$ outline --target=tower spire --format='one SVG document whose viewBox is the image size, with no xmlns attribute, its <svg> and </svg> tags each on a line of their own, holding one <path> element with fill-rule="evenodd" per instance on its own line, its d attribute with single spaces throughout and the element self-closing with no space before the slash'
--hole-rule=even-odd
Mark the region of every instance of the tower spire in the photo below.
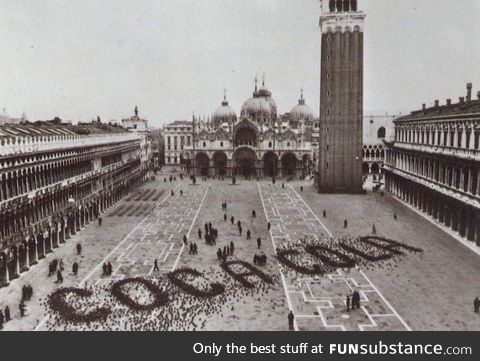
<svg viewBox="0 0 480 361">
<path fill-rule="evenodd" d="M 301 105 L 305 104 L 305 100 L 303 94 L 303 87 L 301 90 L 300 100 L 299 98 L 299 104 Z"/>
</svg>

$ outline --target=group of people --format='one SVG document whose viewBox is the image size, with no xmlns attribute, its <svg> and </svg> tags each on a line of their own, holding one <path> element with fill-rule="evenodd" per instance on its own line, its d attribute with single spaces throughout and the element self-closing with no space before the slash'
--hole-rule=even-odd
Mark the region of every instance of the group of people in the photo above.
<svg viewBox="0 0 480 361">
<path fill-rule="evenodd" d="M 253 262 L 255 265 L 262 266 L 266 265 L 267 259 L 266 255 L 262 254 L 263 255 L 259 255 L 255 254 L 253 258 Z"/>
<path fill-rule="evenodd" d="M 48 277 L 52 276 L 53 275 L 57 272 L 57 267 L 59 271 L 63 271 L 64 269 L 64 264 L 62 259 L 58 260 L 59 259 L 53 259 L 49 264 L 49 270 Z"/>
<path fill-rule="evenodd" d="M 176 176 L 174 176 L 170 175 L 169 178 L 169 182 L 172 183 L 172 181 L 176 181 Z M 165 177 L 164 176 L 164 180 L 165 184 L 167 182 L 167 178 Z M 180 178 L 183 179 L 183 175 L 180 175 Z"/>
<path fill-rule="evenodd" d="M 352 294 L 348 294 L 346 297 L 346 305 L 347 311 L 348 311 L 360 308 L 360 295 L 358 291 L 356 289 Z"/>
<path fill-rule="evenodd" d="M 26 310 L 25 301 L 26 301 L 30 300 L 33 294 L 33 289 L 31 285 L 27 284 L 22 286 L 22 293 L 21 300 L 19 304 L 20 317 L 24 317 L 25 315 L 25 308 Z M 3 329 L 4 324 L 12 319 L 11 312 L 9 306 L 7 305 L 4 310 L 0 309 L 0 330 Z"/>
<path fill-rule="evenodd" d="M 233 256 L 235 247 L 233 241 L 231 241 L 229 245 L 224 246 L 223 250 L 220 248 L 217 249 L 217 259 L 221 260 L 222 262 L 226 262 L 228 256 Z"/>
<path fill-rule="evenodd" d="M 198 247 L 196 243 L 190 243 L 189 254 L 194 255 L 198 253 Z"/>
<path fill-rule="evenodd" d="M 112 266 L 113 265 L 109 262 L 107 263 L 103 263 L 102 268 L 102 275 L 105 276 L 111 276 L 113 271 Z"/>
<path fill-rule="evenodd" d="M 211 222 L 204 224 L 205 231 L 204 238 L 207 245 L 214 245 L 216 244 L 216 240 L 218 236 L 218 231 L 217 229 L 213 227 Z M 200 240 L 202 237 L 202 231 L 199 227 L 198 232 L 198 236 Z"/>
<path fill-rule="evenodd" d="M 3 329 L 3 324 L 6 322 L 10 321 L 10 311 L 8 306 L 6 306 L 4 311 L 0 309 L 0 330 Z"/>
</svg>

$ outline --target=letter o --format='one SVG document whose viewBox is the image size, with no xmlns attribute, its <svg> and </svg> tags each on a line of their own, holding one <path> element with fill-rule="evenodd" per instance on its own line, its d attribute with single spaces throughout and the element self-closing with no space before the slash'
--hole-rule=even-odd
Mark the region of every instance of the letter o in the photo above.
<svg viewBox="0 0 480 361">
<path fill-rule="evenodd" d="M 197 354 L 202 353 L 203 351 L 203 345 L 202 343 L 198 343 L 198 342 L 194 344 L 193 347 L 193 351 Z M 197 345 L 200 346 L 200 351 L 197 351 Z"/>
</svg>

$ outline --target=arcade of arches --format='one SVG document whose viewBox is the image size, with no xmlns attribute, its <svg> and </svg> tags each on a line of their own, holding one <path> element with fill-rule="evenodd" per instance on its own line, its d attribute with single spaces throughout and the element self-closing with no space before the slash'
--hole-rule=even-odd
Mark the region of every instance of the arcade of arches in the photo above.
<svg viewBox="0 0 480 361">
<path fill-rule="evenodd" d="M 61 149 L 53 154 L 16 155 L 19 166 L 15 169 L 3 172 L 0 177 L 0 200 L 2 204 L 0 211 L 0 241 L 2 245 L 0 252 L 0 287 L 7 285 L 10 281 L 51 252 L 105 210 L 147 179 L 148 170 L 142 163 L 139 157 L 134 155 L 139 144 L 128 142 L 78 150 Z M 31 162 L 20 162 L 18 158 L 31 157 Z M 9 158 L 1 164 L 8 167 Z"/>
<path fill-rule="evenodd" d="M 272 177 L 274 174 L 279 177 L 300 178 L 304 177 L 308 175 L 312 166 L 309 154 L 303 154 L 299 160 L 294 152 L 279 152 L 275 155 L 273 151 L 267 151 L 257 152 L 252 147 L 246 146 L 236 148 L 232 158 L 232 152 L 216 151 L 209 156 L 206 152 L 201 151 L 196 153 L 195 160 L 192 165 L 191 159 L 186 158 L 186 173 L 204 177 L 221 177 L 226 176 L 230 177 L 234 174 L 238 176 L 247 177 Z"/>
</svg>

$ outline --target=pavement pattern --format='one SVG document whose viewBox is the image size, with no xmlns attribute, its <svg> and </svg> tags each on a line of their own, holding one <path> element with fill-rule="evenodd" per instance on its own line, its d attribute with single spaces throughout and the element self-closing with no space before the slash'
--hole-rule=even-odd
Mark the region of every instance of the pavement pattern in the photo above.
<svg viewBox="0 0 480 361">
<path fill-rule="evenodd" d="M 335 273 L 328 274 L 321 277 L 304 277 L 291 279 L 283 272 L 283 283 L 290 306 L 296 316 L 296 328 L 302 331 L 325 330 L 389 330 L 393 331 L 402 330 L 410 330 L 410 328 L 375 286 L 360 269 L 355 269 L 348 272 L 338 269 Z M 315 239 L 324 236 L 333 236 L 316 215 L 291 186 L 270 185 L 259 185 L 260 194 L 262 198 L 267 219 L 271 224 L 271 238 L 275 248 L 281 247 L 285 243 L 290 243 L 306 236 Z M 345 303 L 346 295 L 351 294 L 355 289 L 360 293 L 361 301 L 361 308 L 347 313 Z"/>
</svg>

